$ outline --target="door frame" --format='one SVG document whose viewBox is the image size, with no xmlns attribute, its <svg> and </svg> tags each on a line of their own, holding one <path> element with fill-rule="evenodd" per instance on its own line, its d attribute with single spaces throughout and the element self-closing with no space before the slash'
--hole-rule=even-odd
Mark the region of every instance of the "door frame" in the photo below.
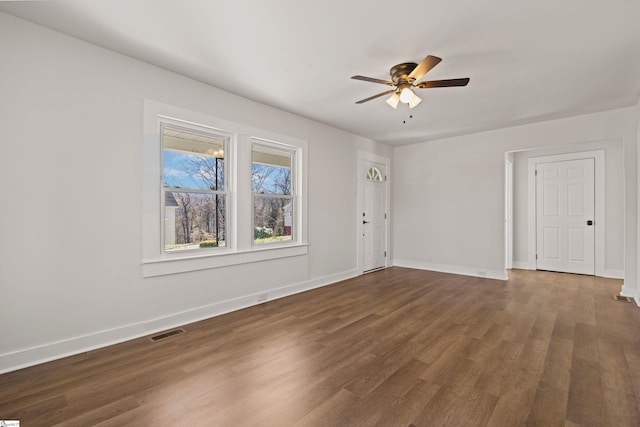
<svg viewBox="0 0 640 427">
<path fill-rule="evenodd" d="M 363 151 L 358 151 L 357 160 L 357 176 L 356 180 L 357 186 L 357 208 L 356 221 L 357 261 L 357 271 L 359 275 L 363 275 L 364 257 L 364 248 L 362 242 L 363 227 L 362 226 L 362 214 L 364 207 L 364 187 L 365 177 L 364 162 L 368 161 L 380 163 L 385 165 L 385 173 L 386 179 L 384 184 L 385 200 L 385 211 L 387 215 L 385 225 L 385 241 L 384 246 L 386 253 L 384 268 L 391 266 L 390 259 L 391 259 L 390 242 L 390 226 L 391 222 L 390 199 L 391 172 L 390 165 L 390 158 Z"/>
<path fill-rule="evenodd" d="M 594 256 L 595 264 L 595 276 L 605 277 L 605 161 L 605 150 L 595 150 L 591 151 L 579 152 L 548 156 L 532 157 L 528 159 L 528 268 L 535 271 L 537 266 L 536 259 L 537 242 L 536 227 L 537 222 L 536 213 L 536 181 L 535 172 L 537 164 L 585 159 L 594 159 L 595 172 L 594 187 L 595 231 L 594 240 L 595 252 Z"/>
<path fill-rule="evenodd" d="M 513 175 L 514 157 L 512 152 L 507 152 L 505 155 L 505 270 L 509 270 L 513 268 L 513 217 Z"/>
</svg>

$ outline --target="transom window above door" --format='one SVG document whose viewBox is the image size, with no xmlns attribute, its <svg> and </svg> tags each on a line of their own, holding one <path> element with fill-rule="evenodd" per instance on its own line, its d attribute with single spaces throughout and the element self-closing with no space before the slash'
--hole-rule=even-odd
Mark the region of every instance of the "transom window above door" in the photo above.
<svg viewBox="0 0 640 427">
<path fill-rule="evenodd" d="M 379 169 L 375 167 L 372 166 L 367 170 L 366 179 L 372 181 L 382 182 L 383 180 L 382 175 Z"/>
</svg>

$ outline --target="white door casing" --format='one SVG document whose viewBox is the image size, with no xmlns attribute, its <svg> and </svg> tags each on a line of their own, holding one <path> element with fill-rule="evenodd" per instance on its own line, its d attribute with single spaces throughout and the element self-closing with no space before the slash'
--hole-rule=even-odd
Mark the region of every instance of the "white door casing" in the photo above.
<svg viewBox="0 0 640 427">
<path fill-rule="evenodd" d="M 580 159 L 536 164 L 536 269 L 573 273 L 595 275 L 595 269 L 595 167 L 593 158 Z"/>
<path fill-rule="evenodd" d="M 365 172 L 363 202 L 362 221 L 362 247 L 364 252 L 363 263 L 363 272 L 386 267 L 386 171 L 385 165 L 381 163 L 365 160 L 364 165 Z"/>
<path fill-rule="evenodd" d="M 513 153 L 506 153 L 505 158 L 505 271 L 513 268 Z"/>
</svg>

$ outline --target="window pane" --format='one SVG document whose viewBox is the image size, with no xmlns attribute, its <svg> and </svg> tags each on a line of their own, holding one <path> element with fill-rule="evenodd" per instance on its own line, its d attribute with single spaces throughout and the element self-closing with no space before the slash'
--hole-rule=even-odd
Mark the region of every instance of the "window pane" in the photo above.
<svg viewBox="0 0 640 427">
<path fill-rule="evenodd" d="M 282 198 L 254 196 L 254 241 L 257 243 L 263 243 L 292 240 L 293 232 L 293 199 L 289 198 Z"/>
<path fill-rule="evenodd" d="M 221 137 L 209 136 L 170 127 L 163 127 L 162 133 L 163 143 L 163 185 L 167 187 L 191 189 L 225 190 L 225 162 L 224 155 L 225 139 Z"/>
<path fill-rule="evenodd" d="M 382 181 L 382 177 L 381 173 L 379 169 L 375 167 L 370 167 L 367 172 L 366 179 L 369 180 L 380 182 Z"/>
<path fill-rule="evenodd" d="M 292 178 L 291 174 L 292 166 L 292 153 L 284 150 L 278 150 L 260 146 L 254 146 L 252 152 L 252 192 L 260 194 L 267 194 L 288 195 L 292 195 Z"/>
<path fill-rule="evenodd" d="M 166 192 L 164 212 L 165 220 L 165 251 L 171 251 L 222 246 L 226 246 L 226 196 L 215 194 L 207 194 L 183 192 Z"/>
</svg>

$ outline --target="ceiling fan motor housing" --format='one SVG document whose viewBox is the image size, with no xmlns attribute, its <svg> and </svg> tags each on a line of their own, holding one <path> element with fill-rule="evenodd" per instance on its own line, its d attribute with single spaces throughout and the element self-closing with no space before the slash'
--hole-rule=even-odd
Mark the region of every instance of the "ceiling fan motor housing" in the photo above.
<svg viewBox="0 0 640 427">
<path fill-rule="evenodd" d="M 418 64 L 410 62 L 408 63 L 402 63 L 394 66 L 390 69 L 390 73 L 393 82 L 397 84 L 405 83 L 412 83 L 408 77 L 411 72 L 416 68 Z"/>
</svg>

